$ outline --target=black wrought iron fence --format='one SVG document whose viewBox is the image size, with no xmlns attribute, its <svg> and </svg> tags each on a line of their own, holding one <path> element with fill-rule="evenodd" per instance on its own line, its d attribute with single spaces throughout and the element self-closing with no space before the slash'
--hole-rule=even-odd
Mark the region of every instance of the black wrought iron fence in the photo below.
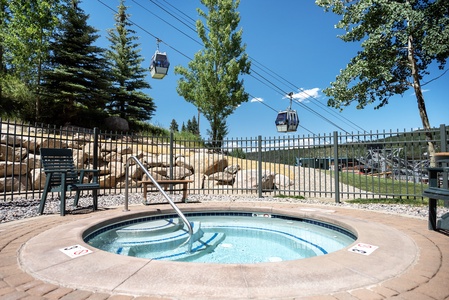
<svg viewBox="0 0 449 300">
<path fill-rule="evenodd" d="M 45 175 L 42 171 L 39 156 L 39 149 L 43 147 L 72 148 L 78 167 L 100 169 L 101 179 L 101 194 L 121 194 L 127 181 L 131 192 L 141 193 L 142 188 L 140 182 L 145 179 L 144 173 L 131 162 L 128 182 L 125 177 L 126 165 L 130 156 L 136 156 L 157 179 L 193 179 L 189 187 L 190 193 L 254 194 L 260 197 L 271 195 L 302 196 L 308 198 L 326 198 L 337 201 L 341 199 L 401 197 L 421 199 L 422 191 L 427 184 L 427 169 L 429 163 L 428 142 L 432 142 L 438 152 L 448 152 L 448 126 L 443 125 L 430 131 L 434 139 L 429 141 L 425 130 L 342 133 L 278 137 L 264 137 L 229 139 L 215 143 L 211 141 L 199 142 L 175 138 L 173 134 L 169 137 L 156 137 L 148 135 L 111 132 L 73 127 L 58 127 L 40 124 L 26 124 L 0 119 L 0 191 L 4 202 L 16 198 L 36 199 L 40 197 L 45 181 Z M 216 148 L 209 145 L 221 145 Z"/>
</svg>

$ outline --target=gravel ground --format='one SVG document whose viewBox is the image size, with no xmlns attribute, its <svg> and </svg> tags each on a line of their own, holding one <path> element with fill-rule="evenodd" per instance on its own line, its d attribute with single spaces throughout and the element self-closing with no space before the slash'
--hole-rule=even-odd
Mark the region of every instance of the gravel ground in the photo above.
<svg viewBox="0 0 449 300">
<path fill-rule="evenodd" d="M 246 202 L 253 201 L 299 203 L 328 206 L 329 207 L 338 207 L 376 211 L 419 218 L 428 218 L 428 210 L 427 206 L 417 206 L 394 204 L 374 204 L 370 203 L 364 204 L 354 204 L 343 202 L 338 204 L 330 200 L 326 200 L 310 199 L 300 200 L 292 198 L 281 198 L 265 197 L 261 200 L 255 196 L 247 195 L 212 195 L 203 194 L 199 195 L 189 195 L 189 200 L 193 202 L 223 201 L 226 202 Z M 38 216 L 37 212 L 39 204 L 39 199 L 20 199 L 12 201 L 0 202 L 0 223 L 6 222 Z M 117 207 L 124 206 L 125 199 L 123 194 L 99 196 L 98 201 L 98 207 Z M 69 205 L 74 198 L 68 198 L 67 209 L 69 213 L 78 213 L 84 211 L 92 206 L 92 198 L 88 197 L 80 198 L 79 203 L 80 208 L 74 209 Z M 48 198 L 46 204 L 44 214 L 59 214 L 59 198 Z M 143 204 L 142 193 L 129 194 L 129 205 Z M 164 198 L 159 194 L 149 194 L 148 199 L 152 203 L 159 203 L 166 202 Z M 449 212 L 449 208 L 445 207 L 438 207 L 438 216 Z M 174 200 L 178 202 L 180 195 L 173 195 Z"/>
</svg>

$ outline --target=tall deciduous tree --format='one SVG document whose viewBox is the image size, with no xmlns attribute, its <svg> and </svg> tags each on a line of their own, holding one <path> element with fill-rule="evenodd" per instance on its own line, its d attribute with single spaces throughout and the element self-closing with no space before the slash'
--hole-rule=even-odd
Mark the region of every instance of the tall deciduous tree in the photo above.
<svg viewBox="0 0 449 300">
<path fill-rule="evenodd" d="M 15 114 L 22 118 L 32 120 L 39 119 L 40 107 L 39 89 L 42 77 L 42 71 L 48 59 L 50 41 L 59 22 L 59 18 L 63 5 L 63 0 L 21 0 L 9 1 L 1 0 L 0 5 L 0 98 L 7 101 L 11 100 L 16 104 L 21 103 L 13 109 L 20 109 Z"/>
<path fill-rule="evenodd" d="M 78 0 L 71 0 L 64 13 L 60 30 L 55 36 L 54 41 L 51 45 L 51 70 L 45 73 L 45 90 L 48 102 L 46 108 L 47 118 L 51 118 L 52 123 L 60 124 L 69 123 L 80 126 L 87 127 L 100 126 L 105 116 L 104 110 L 108 99 L 111 85 L 109 68 L 104 56 L 105 50 L 94 45 L 98 37 L 96 29 L 87 24 L 88 17 L 80 7 Z"/>
<path fill-rule="evenodd" d="M 331 11 L 343 17 L 336 27 L 347 31 L 340 38 L 346 42 L 361 41 L 362 50 L 349 63 L 345 69 L 341 71 L 329 88 L 323 91 L 329 98 L 328 105 L 341 109 L 355 101 L 359 109 L 364 108 L 367 104 L 376 103 L 376 108 L 380 108 L 389 102 L 390 97 L 396 94 L 402 94 L 410 88 L 414 90 L 423 127 L 426 131 L 428 142 L 428 151 L 431 156 L 435 153 L 430 124 L 426 109 L 422 88 L 422 80 L 428 73 L 429 64 L 436 62 L 440 69 L 444 69 L 449 53 L 449 0 L 361 0 L 357 1 L 335 0 L 316 0 L 316 3 L 327 11 Z"/>
<path fill-rule="evenodd" d="M 189 63 L 188 68 L 177 66 L 174 72 L 183 76 L 178 82 L 177 90 L 179 95 L 183 96 L 185 100 L 194 104 L 210 123 L 211 129 L 209 133 L 214 146 L 221 146 L 222 141 L 227 133 L 226 118 L 243 102 L 248 101 L 248 95 L 243 88 L 243 80 L 239 80 L 239 75 L 249 73 L 250 63 L 245 52 L 246 45 L 242 45 L 242 29 L 236 30 L 240 20 L 239 14 L 237 10 L 240 0 L 200 0 L 207 9 L 207 13 L 198 8 L 198 14 L 206 21 L 206 25 L 200 20 L 196 21 L 196 26 L 198 34 L 204 44 L 204 48 L 195 54 L 194 59 Z"/>
<path fill-rule="evenodd" d="M 132 24 L 129 21 L 129 16 L 126 12 L 127 8 L 124 3 L 124 0 L 121 0 L 118 8 L 118 12 L 115 16 L 115 28 L 108 31 L 109 36 L 108 38 L 111 43 L 111 49 L 107 51 L 107 58 L 112 65 L 111 69 L 113 78 L 113 90 L 112 97 L 107 106 L 109 114 L 116 115 L 126 119 L 131 122 L 150 120 L 155 111 L 155 105 L 152 98 L 143 92 L 143 89 L 150 88 L 150 84 L 145 80 L 147 70 L 140 65 L 144 60 L 140 55 L 139 44 L 134 42 L 139 39 L 134 35 L 135 31 L 130 28 Z"/>
</svg>

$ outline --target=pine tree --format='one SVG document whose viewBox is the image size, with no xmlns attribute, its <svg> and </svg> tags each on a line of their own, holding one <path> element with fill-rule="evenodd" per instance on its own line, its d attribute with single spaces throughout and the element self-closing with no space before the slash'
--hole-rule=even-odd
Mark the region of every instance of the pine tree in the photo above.
<svg viewBox="0 0 449 300">
<path fill-rule="evenodd" d="M 172 119 L 170 126 L 170 131 L 177 132 L 179 131 L 179 127 L 178 124 L 175 119 Z"/>
<path fill-rule="evenodd" d="M 186 131 L 192 133 L 192 123 L 190 119 L 187 121 L 186 130 Z"/>
<path fill-rule="evenodd" d="M 49 122 L 59 124 L 69 123 L 85 127 L 100 126 L 105 116 L 104 111 L 110 89 L 108 66 L 104 56 L 104 49 L 93 45 L 98 37 L 96 29 L 87 24 L 88 17 L 79 6 L 79 0 L 71 0 L 63 14 L 61 27 L 55 36 L 55 40 L 50 46 L 51 50 L 50 65 L 51 69 L 45 72 L 44 79 L 45 96 L 48 102 L 46 106 L 46 117 Z"/>
<path fill-rule="evenodd" d="M 199 135 L 199 126 L 195 116 L 193 116 L 191 122 L 191 130 L 190 128 L 191 133 L 196 134 L 194 135 Z"/>
<path fill-rule="evenodd" d="M 116 115 L 128 120 L 131 124 L 137 121 L 145 121 L 151 119 L 156 107 L 152 99 L 141 90 L 151 88 L 149 83 L 145 81 L 145 76 L 146 69 L 140 66 L 144 59 L 140 56 L 139 44 L 134 42 L 138 39 L 135 35 L 135 31 L 130 28 L 129 16 L 126 12 L 127 8 L 124 4 L 124 0 L 121 0 L 118 8 L 118 12 L 115 16 L 115 28 L 108 31 L 108 39 L 111 43 L 111 49 L 107 51 L 107 58 L 112 64 L 111 68 L 113 79 L 113 89 L 112 98 L 107 107 L 109 114 Z"/>
</svg>

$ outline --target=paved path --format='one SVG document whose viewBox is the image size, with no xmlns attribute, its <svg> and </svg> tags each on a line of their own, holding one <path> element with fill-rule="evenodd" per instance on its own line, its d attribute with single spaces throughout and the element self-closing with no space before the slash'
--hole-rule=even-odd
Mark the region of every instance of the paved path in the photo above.
<svg viewBox="0 0 449 300">
<path fill-rule="evenodd" d="M 329 216 L 348 220 L 352 219 L 366 227 L 377 226 L 388 228 L 385 232 L 378 232 L 374 239 L 381 243 L 382 236 L 388 237 L 389 233 L 403 237 L 406 242 L 411 241 L 409 249 L 399 249 L 397 257 L 391 258 L 394 249 L 389 249 L 389 259 L 407 259 L 407 267 L 396 270 L 396 265 L 386 266 L 369 260 L 360 267 L 361 272 L 369 272 L 377 267 L 380 273 L 385 273 L 385 278 L 375 279 L 375 283 L 364 284 L 359 282 L 348 283 L 348 289 L 330 292 L 331 286 L 319 286 L 320 281 L 329 283 L 328 278 L 313 278 L 313 282 L 318 284 L 314 293 L 303 297 L 299 291 L 297 296 L 282 296 L 278 299 L 403 299 L 449 299 L 449 237 L 447 233 L 428 231 L 426 220 L 389 214 L 331 207 L 334 214 Z M 128 299 L 209 299 L 208 294 L 201 293 L 195 296 L 194 291 L 188 296 L 184 297 L 175 296 L 171 297 L 162 295 L 153 290 L 148 290 L 146 296 L 117 294 L 117 292 L 94 291 L 90 289 L 73 287 L 69 281 L 66 285 L 52 283 L 42 277 L 36 278 L 38 273 L 31 275 L 23 270 L 27 268 L 26 262 L 35 259 L 29 252 L 29 245 L 39 236 L 49 236 L 52 230 L 80 222 L 90 222 L 96 218 L 120 213 L 121 208 L 105 211 L 61 217 L 57 215 L 44 216 L 0 224 L 0 299 Z M 241 205 L 289 210 L 330 209 L 318 206 L 314 207 L 300 204 L 250 203 L 243 204 L 227 203 L 228 208 Z M 229 291 L 233 298 L 245 298 L 263 299 L 262 294 L 243 294 L 239 297 Z M 135 210 L 146 210 L 168 209 L 167 205 L 156 205 L 148 207 L 131 208 Z M 341 257 L 343 261 L 349 252 L 342 249 L 340 254 L 335 254 L 334 259 Z M 228 299 L 227 292 L 222 292 L 221 297 L 212 293 L 214 299 Z M 327 274 L 336 283 L 340 282 L 339 274 Z M 179 205 L 182 209 L 196 206 L 200 204 Z M 47 242 L 52 243 L 58 240 L 57 236 Z M 356 254 L 350 253 L 355 259 L 359 259 Z M 216 205 L 223 207 L 224 202 Z M 327 291 L 320 294 L 320 290 Z M 80 275 L 70 274 L 75 277 Z M 214 205 L 208 203 L 202 205 Z M 409 259 L 413 262 L 408 264 Z M 20 261 L 21 256 L 24 260 Z"/>
</svg>

